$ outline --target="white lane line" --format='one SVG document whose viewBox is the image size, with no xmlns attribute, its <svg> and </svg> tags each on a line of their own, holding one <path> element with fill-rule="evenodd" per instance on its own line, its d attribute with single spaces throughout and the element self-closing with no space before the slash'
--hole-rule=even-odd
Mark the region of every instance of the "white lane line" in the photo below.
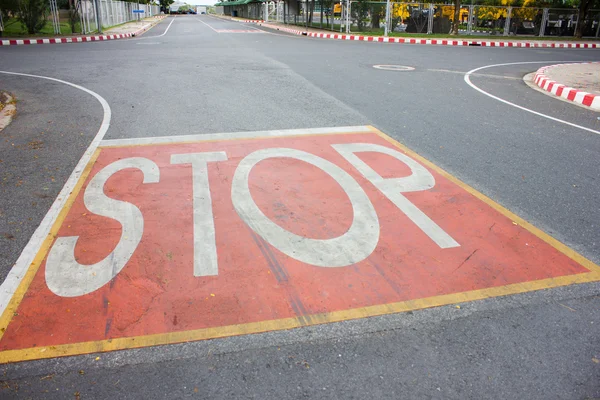
<svg viewBox="0 0 600 400">
<path fill-rule="evenodd" d="M 348 126 L 346 127 L 320 128 L 292 129 L 282 130 L 260 131 L 235 132 L 231 133 L 196 134 L 175 136 L 152 137 L 140 138 L 114 139 L 103 140 L 100 144 L 101 147 L 109 147 L 139 145 L 154 144 L 165 144 L 187 142 L 196 142 L 214 140 L 247 139 L 263 137 L 275 137 L 300 136 L 322 134 L 366 133 L 371 133 L 372 131 L 368 126 Z"/>
<path fill-rule="evenodd" d="M 212 27 L 212 26 L 197 18 L 196 19 L 196 20 L 202 23 L 207 26 L 214 31 L 214 32 L 219 33 L 219 31 Z"/>
<path fill-rule="evenodd" d="M 474 89 L 487 96 L 504 103 L 517 108 L 548 119 L 561 123 L 596 134 L 600 135 L 600 131 L 595 130 L 547 115 L 510 102 L 493 95 L 481 89 L 472 83 L 469 77 L 476 72 L 484 69 L 504 66 L 524 64 L 546 64 L 550 65 L 554 63 L 565 63 L 576 62 L 574 61 L 532 61 L 530 62 L 519 62 L 496 64 L 484 66 L 477 68 L 467 72 L 464 77 L 465 82 Z"/>
<path fill-rule="evenodd" d="M 132 40 L 138 40 L 151 39 L 155 39 L 163 36 L 166 35 L 174 21 L 176 17 L 173 17 L 173 19 L 169 24 L 166 29 L 162 34 L 155 36 L 142 37 L 134 39 Z"/>
<path fill-rule="evenodd" d="M 86 150 L 47 213 L 40 224 L 37 228 L 4 281 L 0 287 L 0 316 L 4 313 L 13 295 L 17 289 L 44 241 L 50 232 L 51 228 L 74 188 L 80 178 L 83 171 L 109 128 L 111 119 L 111 110 L 109 105 L 103 97 L 96 93 L 86 88 L 76 84 L 62 80 L 50 77 L 5 71 L 0 71 L 0 74 L 13 75 L 47 80 L 64 84 L 86 92 L 96 98 L 102 106 L 103 110 L 103 119 L 100 127 L 96 135 Z"/>
</svg>

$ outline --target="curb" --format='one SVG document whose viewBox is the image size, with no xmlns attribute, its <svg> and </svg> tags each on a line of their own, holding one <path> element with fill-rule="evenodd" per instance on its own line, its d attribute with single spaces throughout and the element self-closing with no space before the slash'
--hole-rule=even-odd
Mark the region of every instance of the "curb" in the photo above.
<svg viewBox="0 0 600 400">
<path fill-rule="evenodd" d="M 368 36 L 329 33 L 319 33 L 296 30 L 268 24 L 260 21 L 252 20 L 245 20 L 229 19 L 236 22 L 253 23 L 272 29 L 299 35 L 317 38 L 356 41 L 410 44 L 433 45 L 456 46 L 506 47 L 527 48 L 564 48 L 593 49 L 600 48 L 600 44 L 596 43 L 582 43 L 530 41 L 521 40 L 515 41 L 466 40 L 438 39 L 405 38 L 399 37 Z"/>
<path fill-rule="evenodd" d="M 0 40 L 0 46 L 19 45 L 50 44 L 72 43 L 89 42 L 113 40 L 135 37 L 155 26 L 159 22 L 167 16 L 159 16 L 154 18 L 157 20 L 147 27 L 143 28 L 131 33 L 108 35 L 84 36 L 57 38 L 29 39 L 14 39 Z"/>
<path fill-rule="evenodd" d="M 537 70 L 534 77 L 534 83 L 542 89 L 564 99 L 589 107 L 594 110 L 600 111 L 600 95 L 596 95 L 564 85 L 552 80 L 545 74 L 549 69 L 561 66 L 569 65 L 592 64 L 600 64 L 599 62 L 591 62 L 589 63 L 581 63 L 559 64 L 543 67 Z"/>
<path fill-rule="evenodd" d="M 4 95 L 6 98 L 6 102 L 2 103 L 4 106 L 0 111 L 0 132 L 10 124 L 13 118 L 16 113 L 16 107 L 14 103 L 14 99 L 9 93 L 5 92 L 0 92 L 0 95 Z"/>
</svg>

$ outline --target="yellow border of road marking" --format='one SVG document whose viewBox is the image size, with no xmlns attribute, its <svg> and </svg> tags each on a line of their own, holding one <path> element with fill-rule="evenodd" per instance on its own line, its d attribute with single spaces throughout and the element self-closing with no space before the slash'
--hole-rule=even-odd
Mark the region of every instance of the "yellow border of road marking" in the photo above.
<svg viewBox="0 0 600 400">
<path fill-rule="evenodd" d="M 465 190 L 494 209 L 524 228 L 557 250 L 580 264 L 591 271 L 600 274 L 600 267 L 559 241 L 515 214 L 478 191 L 442 169 L 423 157 L 417 154 L 373 126 L 368 127 L 376 134 L 400 149 L 410 156 L 418 160 L 444 177 Z"/>
<path fill-rule="evenodd" d="M 52 226 L 50 232 L 44 241 L 37 254 L 31 264 L 19 286 L 15 292 L 0 319 L 0 341 L 6 330 L 31 283 L 48 251 L 58 231 L 71 208 L 80 190 L 88 176 L 100 153 L 98 148 L 93 154 L 81 175 L 80 178 Z"/>
<path fill-rule="evenodd" d="M 416 310 L 483 299 L 600 280 L 600 267 L 505 208 L 393 139 L 370 125 L 370 132 L 374 133 L 459 186 L 500 213 L 518 224 L 557 250 L 580 264 L 590 272 L 475 290 L 406 301 L 311 315 L 308 323 L 297 318 L 289 318 L 185 331 L 68 344 L 35 348 L 0 351 L 0 363 L 14 362 L 137 348 L 202 340 L 287 329 Z M 9 323 L 13 315 L 35 275 L 57 231 L 67 214 L 98 156 L 100 149 L 98 149 L 87 166 L 70 198 L 53 226 L 51 233 L 39 252 L 1 319 L 2 327 L 5 321 Z"/>
</svg>

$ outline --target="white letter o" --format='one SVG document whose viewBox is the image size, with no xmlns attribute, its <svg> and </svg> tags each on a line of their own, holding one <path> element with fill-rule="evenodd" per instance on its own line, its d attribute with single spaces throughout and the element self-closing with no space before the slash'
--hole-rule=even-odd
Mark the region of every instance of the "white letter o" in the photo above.
<svg viewBox="0 0 600 400">
<path fill-rule="evenodd" d="M 284 148 L 273 148 L 255 151 L 244 158 L 239 164 L 235 172 L 232 183 L 232 202 L 240 218 L 252 229 L 266 241 L 288 256 L 305 263 L 321 267 L 343 267 L 357 263 L 368 257 L 375 249 L 379 240 L 379 224 L 377 215 L 371 202 L 361 186 L 344 170 L 332 163 L 318 156 L 299 150 Z M 353 220 L 349 230 L 339 237 L 329 239 L 313 239 L 293 234 L 267 218 L 253 200 L 249 187 L 249 176 L 253 167 L 261 161 L 271 158 L 282 158 L 284 157 L 293 158 L 310 164 L 320 169 L 332 177 L 343 189 L 351 202 L 353 213 Z"/>
</svg>

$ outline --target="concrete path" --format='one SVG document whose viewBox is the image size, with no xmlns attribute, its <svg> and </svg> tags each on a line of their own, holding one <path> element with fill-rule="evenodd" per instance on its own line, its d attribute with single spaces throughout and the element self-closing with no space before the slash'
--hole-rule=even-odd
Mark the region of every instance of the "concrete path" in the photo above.
<svg viewBox="0 0 600 400">
<path fill-rule="evenodd" d="M 151 17 L 145 18 L 139 21 L 128 22 L 128 23 L 106 29 L 104 33 L 108 35 L 115 34 L 131 34 L 136 32 L 140 33 L 149 29 L 167 16 L 158 16 L 156 17 Z"/>
</svg>

